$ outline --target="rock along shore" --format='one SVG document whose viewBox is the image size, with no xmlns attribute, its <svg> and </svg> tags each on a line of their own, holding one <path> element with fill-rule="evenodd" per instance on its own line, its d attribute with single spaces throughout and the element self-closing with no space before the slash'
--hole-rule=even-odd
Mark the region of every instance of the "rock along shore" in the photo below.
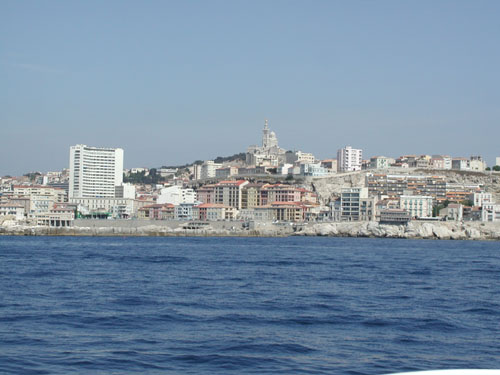
<svg viewBox="0 0 500 375">
<path fill-rule="evenodd" d="M 118 222 L 108 221 L 101 226 L 95 223 L 91 226 L 84 226 L 84 224 L 68 228 L 53 228 L 21 225 L 13 226 L 0 226 L 0 235 L 43 236 L 197 236 L 201 237 L 206 236 L 273 237 L 296 236 L 364 237 L 379 238 L 434 239 L 472 240 L 500 240 L 500 223 L 491 223 L 469 222 L 464 223 L 452 222 L 421 222 L 415 221 L 405 225 L 386 225 L 375 222 L 335 222 L 309 223 L 301 225 L 264 223 L 257 223 L 254 229 L 249 230 L 241 227 L 241 222 L 236 222 L 232 225 L 208 225 L 201 229 L 185 229 L 180 226 L 167 225 L 160 222 L 149 222 L 144 225 L 122 225 Z"/>
</svg>

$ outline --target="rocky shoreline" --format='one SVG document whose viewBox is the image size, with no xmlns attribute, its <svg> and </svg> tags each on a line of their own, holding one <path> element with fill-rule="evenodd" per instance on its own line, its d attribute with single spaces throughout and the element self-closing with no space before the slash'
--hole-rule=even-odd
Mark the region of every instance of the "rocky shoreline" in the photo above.
<svg viewBox="0 0 500 375">
<path fill-rule="evenodd" d="M 301 225 L 262 223 L 256 223 L 255 228 L 249 230 L 236 225 L 215 227 L 208 225 L 201 229 L 185 229 L 179 226 L 175 227 L 158 223 L 140 226 L 123 226 L 118 225 L 96 226 L 77 226 L 66 228 L 52 228 L 22 225 L 12 226 L 0 226 L 0 235 L 37 236 L 173 236 L 223 237 L 227 236 L 248 237 L 320 236 L 341 237 L 397 238 L 406 239 L 484 240 L 500 240 L 500 223 L 489 223 L 469 222 L 465 223 L 447 222 L 419 222 L 415 221 L 404 225 L 386 225 L 375 222 L 333 222 L 311 223 Z"/>
</svg>

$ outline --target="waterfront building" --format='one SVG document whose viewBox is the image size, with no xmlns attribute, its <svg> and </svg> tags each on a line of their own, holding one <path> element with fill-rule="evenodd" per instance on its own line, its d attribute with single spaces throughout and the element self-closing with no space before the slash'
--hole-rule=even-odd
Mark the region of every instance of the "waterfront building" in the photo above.
<svg viewBox="0 0 500 375">
<path fill-rule="evenodd" d="M 242 207 L 242 190 L 245 185 L 249 184 L 249 182 L 244 180 L 237 180 L 235 181 L 222 181 L 218 183 L 214 186 L 214 203 L 222 204 L 227 206 L 236 208 L 239 211 Z"/>
<path fill-rule="evenodd" d="M 237 211 L 234 207 L 230 207 L 222 204 L 205 203 L 193 207 L 193 220 L 210 221 L 231 220 L 236 217 Z"/>
<path fill-rule="evenodd" d="M 74 211 L 72 208 L 64 207 L 57 207 L 57 206 L 48 212 L 44 213 L 39 213 L 34 216 L 34 220 L 36 225 L 40 226 L 57 227 L 69 227 L 73 226 L 74 220 Z"/>
<path fill-rule="evenodd" d="M 362 168 L 362 149 L 354 149 L 350 146 L 347 146 L 338 150 L 337 155 L 337 166 L 338 172 L 360 171 Z"/>
<path fill-rule="evenodd" d="M 30 195 L 30 207 L 29 216 L 32 217 L 37 214 L 49 212 L 54 206 L 56 202 L 54 200 L 53 196 L 49 195 Z"/>
<path fill-rule="evenodd" d="M 174 219 L 174 215 L 175 205 L 168 203 L 163 204 L 153 204 L 142 207 L 138 210 L 138 219 L 163 220 L 170 220 Z"/>
<path fill-rule="evenodd" d="M 193 207 L 197 204 L 193 203 L 182 203 L 176 206 L 175 205 L 174 215 L 174 219 L 177 220 L 193 220 Z"/>
<path fill-rule="evenodd" d="M 392 209 L 384 209 L 380 211 L 380 218 L 379 222 L 382 224 L 396 224 L 398 225 L 407 223 L 412 219 L 406 210 L 397 208 Z"/>
<path fill-rule="evenodd" d="M 299 202 L 275 202 L 269 205 L 272 211 L 273 219 L 278 221 L 295 222 L 302 222 L 305 220 L 306 212 L 306 207 L 303 203 Z"/>
<path fill-rule="evenodd" d="M 10 197 L 4 201 L 2 199 L 2 203 L 6 203 L 23 207 L 25 217 L 28 217 L 31 207 L 31 201 L 30 197 L 23 196 L 21 197 L 17 197 L 13 196 L 11 197 Z"/>
<path fill-rule="evenodd" d="M 24 206 L 19 204 L 10 202 L 11 203 L 1 203 L 0 206 L 0 216 L 12 216 L 15 221 L 20 221 L 24 219 L 25 217 L 25 210 Z"/>
<path fill-rule="evenodd" d="M 121 218 L 126 218 L 136 215 L 137 209 L 147 204 L 150 204 L 154 202 L 145 202 L 145 204 L 141 205 L 141 200 L 136 200 L 128 198 L 116 198 L 73 198 L 70 202 L 78 205 L 79 212 L 84 216 L 95 216 Z"/>
<path fill-rule="evenodd" d="M 106 148 L 92 147 L 80 144 L 70 148 L 70 161 L 69 196 L 70 200 L 74 198 L 115 198 L 115 187 L 121 185 L 123 181 L 123 149 L 119 148 Z"/>
<path fill-rule="evenodd" d="M 341 197 L 340 201 L 341 209 L 341 221 L 369 221 L 375 219 L 375 198 L 368 198 L 368 189 L 364 187 L 357 187 L 353 188 L 343 188 L 341 191 Z"/>
<path fill-rule="evenodd" d="M 401 195 L 400 198 L 400 208 L 405 210 L 409 213 L 412 218 L 415 217 L 421 218 L 426 217 L 432 217 L 433 201 L 433 196 L 409 195 Z"/>
<path fill-rule="evenodd" d="M 446 207 L 444 208 L 439 211 L 439 216 L 443 218 L 448 221 L 462 221 L 463 219 L 463 204 L 451 203 Z"/>
<path fill-rule="evenodd" d="M 492 222 L 496 222 L 500 221 L 500 204 L 488 203 L 484 203 L 482 207 L 481 214 L 481 220 L 483 221 Z"/>
</svg>

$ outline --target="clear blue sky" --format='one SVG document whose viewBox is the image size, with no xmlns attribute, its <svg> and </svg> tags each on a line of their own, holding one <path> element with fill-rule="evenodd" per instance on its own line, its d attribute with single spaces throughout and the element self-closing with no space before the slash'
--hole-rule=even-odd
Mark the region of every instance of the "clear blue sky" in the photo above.
<svg viewBox="0 0 500 375">
<path fill-rule="evenodd" d="M 69 146 L 80 143 L 96 146 L 122 147 L 125 151 L 125 167 L 173 165 L 245 151 L 248 145 L 259 143 L 265 117 L 278 136 L 281 147 L 313 152 L 318 158 L 334 157 L 338 148 L 348 144 L 364 150 L 364 157 L 376 155 L 398 156 L 405 153 L 441 153 L 456 156 L 483 155 L 490 166 L 500 151 L 500 1 L 419 0 L 411 1 L 237 1 L 5 1 L 0 1 L 0 175 L 15 175 L 34 170 L 57 170 L 68 166 Z"/>
</svg>

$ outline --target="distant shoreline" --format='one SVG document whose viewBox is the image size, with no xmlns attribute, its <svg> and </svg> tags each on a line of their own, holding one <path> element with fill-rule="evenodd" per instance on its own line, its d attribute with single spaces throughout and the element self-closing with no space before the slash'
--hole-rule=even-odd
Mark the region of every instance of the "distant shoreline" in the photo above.
<svg viewBox="0 0 500 375">
<path fill-rule="evenodd" d="M 500 223 L 492 223 L 470 222 L 465 223 L 451 222 L 411 222 L 406 225 L 388 225 L 375 222 L 338 222 L 308 223 L 302 226 L 284 225 L 269 223 L 261 223 L 251 230 L 242 228 L 240 222 L 218 222 L 218 227 L 214 228 L 210 222 L 204 229 L 184 229 L 180 227 L 173 227 L 157 222 L 152 222 L 148 225 L 136 225 L 122 226 L 109 220 L 106 225 L 80 226 L 64 228 L 56 228 L 29 226 L 0 227 L 0 235 L 29 236 L 75 236 L 98 237 L 276 237 L 309 236 L 366 238 L 434 239 L 465 240 L 489 240 L 500 241 Z"/>
</svg>

